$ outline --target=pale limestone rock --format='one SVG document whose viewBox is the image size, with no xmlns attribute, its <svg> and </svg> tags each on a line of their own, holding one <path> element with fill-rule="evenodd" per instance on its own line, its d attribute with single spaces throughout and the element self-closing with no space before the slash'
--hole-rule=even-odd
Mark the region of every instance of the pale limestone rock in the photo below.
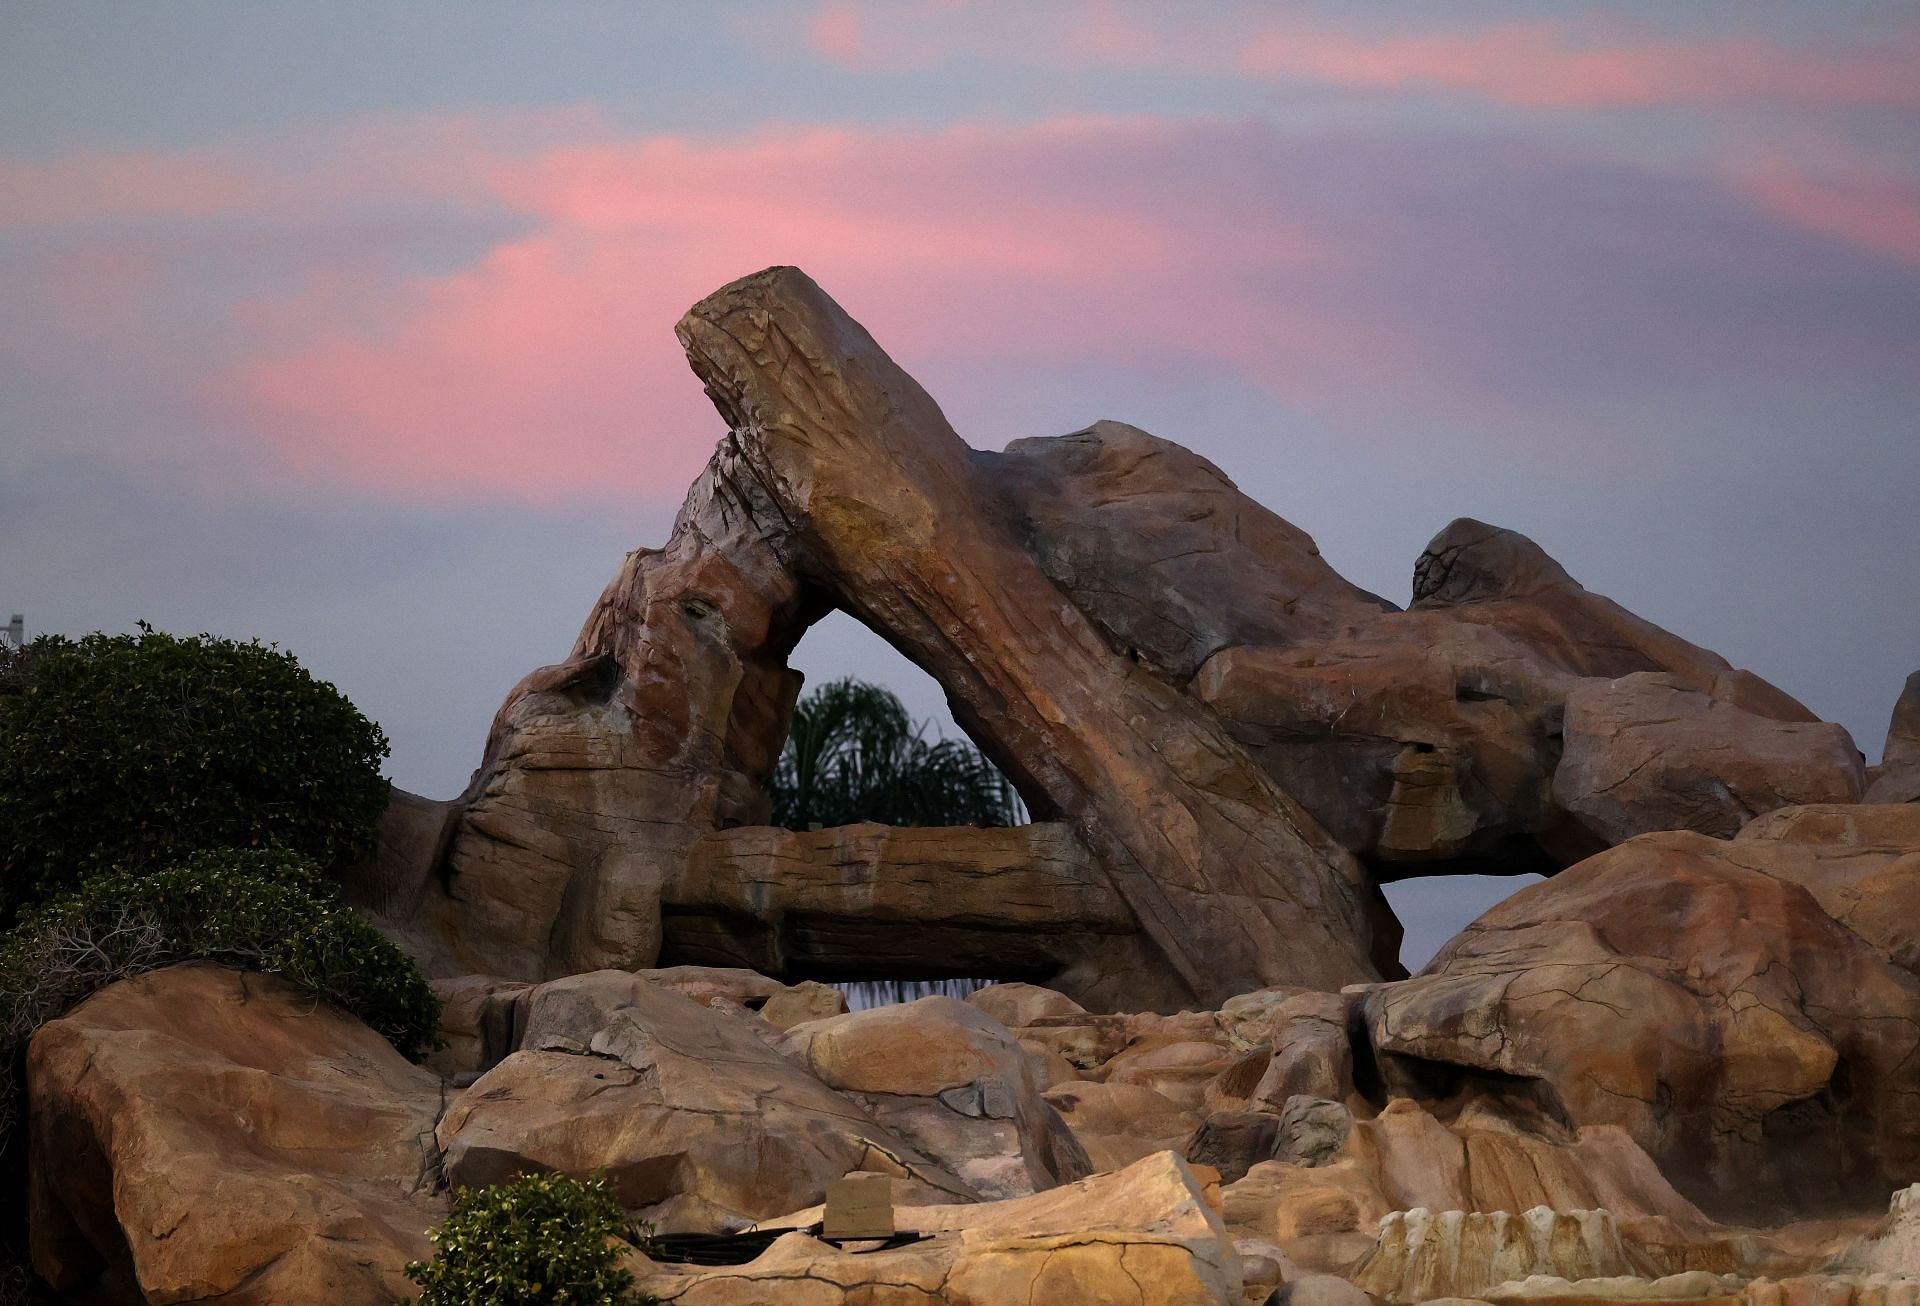
<svg viewBox="0 0 1920 1306">
<path fill-rule="evenodd" d="M 1383 1217 L 1375 1249 L 1354 1272 L 1354 1283 L 1389 1303 L 1413 1303 L 1444 1295 L 1481 1296 L 1496 1285 L 1538 1274 L 1580 1279 L 1635 1274 L 1647 1267 L 1636 1259 L 1619 1236 L 1610 1211 L 1556 1211 L 1540 1206 L 1518 1215 L 1508 1212 L 1433 1211 L 1419 1206 Z"/>
</svg>

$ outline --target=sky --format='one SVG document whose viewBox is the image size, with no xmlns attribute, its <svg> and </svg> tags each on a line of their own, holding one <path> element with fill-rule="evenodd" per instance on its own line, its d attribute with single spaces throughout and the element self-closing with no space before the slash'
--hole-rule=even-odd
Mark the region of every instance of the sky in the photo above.
<svg viewBox="0 0 1920 1306">
<path fill-rule="evenodd" d="M 1775 681 L 1878 754 L 1892 700 L 1920 654 L 1920 4 L 1851 2 L 1280 4 L 909 0 L 785 4 L 332 0 L 0 0 L 0 616 L 20 610 L 32 632 L 157 627 L 276 640 L 346 692 L 392 736 L 395 782 L 440 797 L 464 785 L 500 697 L 525 670 L 560 658 L 625 549 L 658 543 L 721 431 L 670 330 L 685 307 L 724 282 L 774 262 L 803 266 L 925 384 L 976 448 L 1118 418 L 1193 447 L 1301 527 L 1350 580 L 1403 602 L 1420 547 L 1453 517 L 1474 516 L 1528 533 L 1589 587 Z M 795 656 L 812 681 L 853 673 L 889 683 L 934 727 L 952 730 L 936 687 L 849 619 L 829 619 Z M 1396 887 L 1414 963 L 1512 883 L 1411 881 Z"/>
</svg>

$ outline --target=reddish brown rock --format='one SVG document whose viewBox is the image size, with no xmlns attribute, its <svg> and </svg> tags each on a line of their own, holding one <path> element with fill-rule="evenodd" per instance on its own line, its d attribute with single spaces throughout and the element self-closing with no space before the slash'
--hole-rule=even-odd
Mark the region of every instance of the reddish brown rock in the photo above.
<svg viewBox="0 0 1920 1306">
<path fill-rule="evenodd" d="M 1032 1059 L 1004 1026 L 968 1003 L 945 997 L 929 997 L 915 1002 L 867 1010 L 795 1027 L 788 1033 L 786 1048 L 823 1083 L 860 1103 L 885 1126 L 957 1174 L 977 1196 L 992 1200 L 1021 1196 L 1085 1177 L 1093 1168 L 1073 1134 L 1046 1100 Z"/>
<path fill-rule="evenodd" d="M 1872 769 L 1865 801 L 1873 803 L 1920 803 L 1920 672 L 1915 672 L 1907 679 L 1893 710 L 1880 763 Z"/>
<path fill-rule="evenodd" d="M 1552 780 L 1555 800 L 1602 847 L 1653 829 L 1685 829 L 1728 838 L 1751 818 L 1780 807 L 1805 803 L 1858 803 L 1866 780 L 1857 749 L 1843 727 L 1829 723 L 1779 720 L 1755 714 L 1692 688 L 1673 675 L 1639 673 L 1616 680 L 1584 682 L 1568 695 L 1563 726 L 1565 752 Z"/>
<path fill-rule="evenodd" d="M 1368 993 L 1364 1009 L 1377 1069 L 1390 1089 L 1435 1099 L 1478 1085 L 1531 1092 L 1546 1109 L 1573 1124 L 1618 1124 L 1650 1153 L 1676 1185 L 1710 1211 L 1755 1215 L 1842 1209 L 1880 1197 L 1895 1178 L 1920 1165 L 1920 1096 L 1912 1091 L 1913 1066 L 1920 1063 L 1920 984 L 1827 914 L 1804 888 L 1737 865 L 1724 842 L 1686 832 L 1643 836 L 1519 892 L 1469 926 L 1418 977 Z"/>
<path fill-rule="evenodd" d="M 151 973 L 106 988 L 35 1034 L 28 1057 L 30 1229 L 35 1269 L 71 1300 L 251 1303 L 263 1306 L 306 1301 L 382 1306 L 411 1292 L 403 1266 L 432 1252 L 424 1231 L 445 1212 L 434 1182 L 433 1122 L 443 1100 L 437 1075 L 408 1063 L 368 1027 L 272 977 L 188 965 Z"/>
<path fill-rule="evenodd" d="M 740 1015 L 700 1003 L 642 977 L 607 970 L 543 984 L 530 996 L 522 1048 L 488 1072 L 451 1106 L 437 1128 L 450 1182 L 470 1186 L 498 1183 L 520 1172 L 554 1170 L 581 1176 L 603 1170 L 628 1207 L 650 1206 L 671 1197 L 692 1196 L 733 1217 L 775 1216 L 822 1199 L 827 1182 L 857 1170 L 892 1174 L 960 1196 L 972 1191 L 849 1099 L 831 1090 L 760 1038 Z"/>
<path fill-rule="evenodd" d="M 1730 861 L 1804 886 L 1825 910 L 1907 972 L 1920 975 L 1920 803 L 1881 805 L 1822 805 L 1779 809 L 1746 825 L 1724 852 Z"/>
</svg>

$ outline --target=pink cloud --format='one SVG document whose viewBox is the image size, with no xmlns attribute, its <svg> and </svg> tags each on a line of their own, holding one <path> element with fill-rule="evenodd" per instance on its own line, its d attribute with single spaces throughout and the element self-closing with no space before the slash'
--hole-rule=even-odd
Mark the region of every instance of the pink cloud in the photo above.
<svg viewBox="0 0 1920 1306">
<path fill-rule="evenodd" d="M 197 218 L 256 203 L 260 193 L 240 160 L 215 152 L 162 155 L 142 152 L 74 154 L 38 163 L 0 159 L 0 227 L 42 226 L 106 218 Z"/>
<path fill-rule="evenodd" d="M 1736 182 L 1766 208 L 1795 223 L 1866 250 L 1887 254 L 1909 263 L 1920 264 L 1920 185 L 1908 179 L 1862 170 L 1811 172 L 1783 162 L 1746 172 Z"/>
<path fill-rule="evenodd" d="M 487 130 L 455 121 L 356 123 L 330 137 L 243 150 L 221 223 L 183 265 L 168 251 L 145 263 L 87 249 L 70 259 L 60 313 L 102 335 L 90 354 L 162 348 L 127 336 L 173 320 L 160 293 L 218 293 L 199 267 L 260 238 L 272 285 L 249 269 L 232 340 L 165 342 L 211 431 L 245 433 L 267 475 L 289 464 L 303 476 L 423 500 L 500 495 L 558 504 L 586 492 L 674 503 L 721 431 L 670 334 L 681 311 L 718 284 L 773 262 L 803 265 L 922 376 L 1091 375 L 1122 369 L 1258 389 L 1276 405 L 1362 437 L 1372 424 L 1445 422 L 1526 440 L 1572 411 L 1712 379 L 1886 365 L 1904 337 L 1855 313 L 1826 287 L 1861 283 L 1863 256 L 1798 233 L 1840 221 L 1830 193 L 1819 218 L 1799 191 L 1744 192 L 1518 144 L 1290 134 L 1254 123 L 1078 118 L 1020 126 L 912 129 L 793 127 L 722 138 L 615 134 L 595 120 L 544 124 L 490 149 Z M 396 244 L 384 216 L 423 201 L 464 216 L 460 227 L 429 216 L 421 230 L 455 232 L 425 260 Z M 1884 225 L 1855 177 L 1849 230 L 1903 258 L 1904 227 Z M 75 222 L 157 204 L 113 187 L 93 188 L 97 212 L 67 201 Z M 1122 413 L 1046 411 L 1047 426 Z"/>
<path fill-rule="evenodd" d="M 1666 104 L 1695 105 L 1747 102 L 1905 107 L 1920 105 L 1920 80 L 1913 77 L 1920 41 L 1911 29 L 1889 44 L 1852 50 L 1804 49 L 1751 40 L 1656 41 L 1544 23 L 1493 26 L 1476 32 L 1371 38 L 1301 25 L 1274 26 L 1258 33 L 1240 49 L 1240 68 L 1257 75 L 1298 77 L 1356 89 L 1460 91 L 1517 106 L 1602 108 Z"/>
<path fill-rule="evenodd" d="M 896 133 L 831 129 L 790 131 L 716 144 L 663 138 L 555 149 L 536 159 L 497 164 L 488 180 L 506 206 L 535 218 L 538 230 L 456 273 L 376 288 L 368 301 L 329 283 L 292 302 L 257 303 L 248 312 L 259 350 L 222 388 L 227 407 L 310 470 L 349 469 L 354 477 L 413 494 L 449 489 L 564 496 L 587 484 L 666 497 L 680 493 L 719 431 L 680 358 L 669 328 L 688 304 L 730 278 L 778 261 L 805 265 L 904 353 L 996 352 L 1039 340 L 1059 359 L 1144 347 L 1190 349 L 1204 336 L 1231 350 L 1280 346 L 1311 355 L 1329 347 L 1323 332 L 1284 322 L 1220 284 L 1230 247 L 1273 267 L 1327 258 L 1277 213 L 1171 213 L 1052 183 L 1053 164 L 1092 149 L 1154 152 L 1170 146 L 1164 127 L 1083 121 L 1008 132 Z"/>
<path fill-rule="evenodd" d="M 1858 44 L 1792 44 L 1745 37 L 1663 37 L 1654 30 L 1582 19 L 1499 23 L 1468 30 L 1400 25 L 1389 32 L 1306 16 L 1274 19 L 1264 7 L 1241 13 L 1096 0 L 1074 4 L 1007 6 L 958 18 L 948 5 L 833 1 L 814 10 L 808 28 L 814 53 L 851 69 L 921 69 L 952 55 L 1025 66 L 1070 67 L 1082 62 L 1187 75 L 1305 82 L 1356 90 L 1454 92 L 1521 107 L 1608 108 L 1656 105 L 1920 106 L 1920 26 L 1909 24 L 1884 41 Z"/>
</svg>

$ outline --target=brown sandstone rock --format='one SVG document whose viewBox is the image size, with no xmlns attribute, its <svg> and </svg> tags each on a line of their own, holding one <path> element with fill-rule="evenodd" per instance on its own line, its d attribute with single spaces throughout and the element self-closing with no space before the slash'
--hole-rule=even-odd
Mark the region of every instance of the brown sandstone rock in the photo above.
<svg viewBox="0 0 1920 1306">
<path fill-rule="evenodd" d="M 1017 1030 L 1043 1018 L 1085 1015 L 1085 1009 L 1065 995 L 1043 987 L 1022 983 L 999 983 L 990 985 L 971 994 L 966 1000 L 1006 1026 Z"/>
<path fill-rule="evenodd" d="M 989 1200 L 1020 1196 L 1080 1178 L 1091 1172 L 1091 1164 L 1066 1124 L 1045 1100 L 1030 1056 L 1004 1026 L 973 1006 L 949 997 L 928 997 L 915 1002 L 867 1010 L 795 1027 L 788 1035 L 788 1048 L 820 1081 L 864 1104 L 882 1123 L 955 1172 L 977 1194 Z"/>
<path fill-rule="evenodd" d="M 1746 825 L 1723 853 L 1730 861 L 1804 886 L 1827 912 L 1909 972 L 1920 975 L 1920 857 L 1920 803 L 1880 805 L 1820 805 L 1779 809 Z"/>
<path fill-rule="evenodd" d="M 1199 1123 L 1198 1116 L 1152 1089 L 1136 1085 L 1099 1083 L 1082 1081 L 1050 1089 L 1043 1096 L 1058 1110 L 1088 1154 L 1097 1172 L 1118 1170 L 1156 1152 L 1181 1149 Z"/>
<path fill-rule="evenodd" d="M 955 1178 L 862 1110 L 775 1051 L 738 1018 L 629 973 L 607 971 L 542 984 L 531 996 L 522 1048 L 486 1074 L 450 1107 L 438 1130 L 451 1182 L 473 1186 L 496 1183 L 524 1171 L 555 1170 L 579 1176 L 603 1169 L 628 1207 L 648 1206 L 675 1195 L 692 1194 L 730 1213 L 759 1219 L 821 1200 L 827 1182 L 857 1170 L 894 1174 L 955 1193 L 968 1192 Z"/>
<path fill-rule="evenodd" d="M 867 976 L 1025 972 L 1052 975 L 1074 964 L 1104 936 L 1133 934 L 1133 917 L 1066 825 L 1041 823 L 1009 828 L 899 828 L 869 823 L 800 833 L 768 827 L 745 827 L 710 833 L 693 845 L 685 869 L 663 886 L 661 898 L 670 930 L 663 957 L 750 966 L 762 972 L 844 972 L 855 965 Z"/>
<path fill-rule="evenodd" d="M 187 965 L 112 984 L 36 1034 L 28 1057 L 30 1225 L 35 1270 L 71 1299 L 274 1304 L 307 1301 L 380 1306 L 410 1292 L 403 1265 L 432 1253 L 424 1233 L 445 1211 L 434 1191 L 432 1129 L 442 1099 L 437 1075 L 408 1063 L 368 1027 L 272 977 Z"/>
<path fill-rule="evenodd" d="M 690 361 L 731 426 L 742 470 L 766 496 L 761 519 L 803 523 L 785 543 L 792 561 L 941 682 L 963 725 L 1006 767 L 1035 811 L 1063 813 L 1090 848 L 1166 965 L 1166 974 L 1127 976 L 1133 987 L 1160 978 L 1155 1007 L 1178 995 L 1215 1000 L 1267 983 L 1303 981 L 1330 988 L 1370 972 L 1363 878 L 1335 843 L 1229 739 L 1212 715 L 1116 651 L 1051 581 L 991 504 L 992 492 L 932 400 L 817 287 L 794 269 L 773 269 L 724 288 L 691 310 L 677 329 Z"/>
<path fill-rule="evenodd" d="M 800 1234 L 789 1234 L 748 1265 L 710 1268 L 635 1263 L 640 1287 L 677 1306 L 760 1306 L 771 1301 L 802 1306 L 1003 1306 L 1024 1301 L 1059 1306 L 1104 1306 L 1115 1301 L 1147 1306 L 1240 1306 L 1242 1282 L 1238 1256 L 1197 1175 L 1176 1157 L 1163 1153 L 1114 1174 L 1102 1175 L 1025 1198 L 980 1204 L 897 1208 L 898 1227 L 932 1234 L 931 1240 L 902 1249 L 852 1256 Z"/>
<path fill-rule="evenodd" d="M 1694 689 L 1673 675 L 1639 673 L 1611 681 L 1587 681 L 1568 694 L 1563 728 L 1565 752 L 1553 780 L 1554 798 L 1603 847 L 1654 829 L 1685 829 L 1728 838 L 1752 817 L 1780 807 L 1804 803 L 1858 803 L 1866 780 L 1857 749 L 1843 728 L 1829 723 L 1778 720 L 1746 711 Z"/>
<path fill-rule="evenodd" d="M 1658 1161 L 1669 1179 L 1709 1211 L 1750 1215 L 1842 1209 L 1869 1199 L 1920 1162 L 1920 1098 L 1910 1088 L 1920 1045 L 1920 985 L 1824 912 L 1804 889 L 1737 865 L 1726 843 L 1687 832 L 1644 836 L 1521 891 L 1471 924 L 1415 979 L 1377 987 L 1363 999 L 1373 1050 L 1388 1088 L 1437 1100 L 1477 1085 L 1532 1092 L 1547 1109 L 1576 1124 L 1618 1124 Z"/>
<path fill-rule="evenodd" d="M 1884 745 L 1881 762 L 1870 772 L 1870 784 L 1864 801 L 1872 803 L 1910 803 L 1920 801 L 1920 670 L 1909 676 L 1894 707 Z"/>
</svg>

